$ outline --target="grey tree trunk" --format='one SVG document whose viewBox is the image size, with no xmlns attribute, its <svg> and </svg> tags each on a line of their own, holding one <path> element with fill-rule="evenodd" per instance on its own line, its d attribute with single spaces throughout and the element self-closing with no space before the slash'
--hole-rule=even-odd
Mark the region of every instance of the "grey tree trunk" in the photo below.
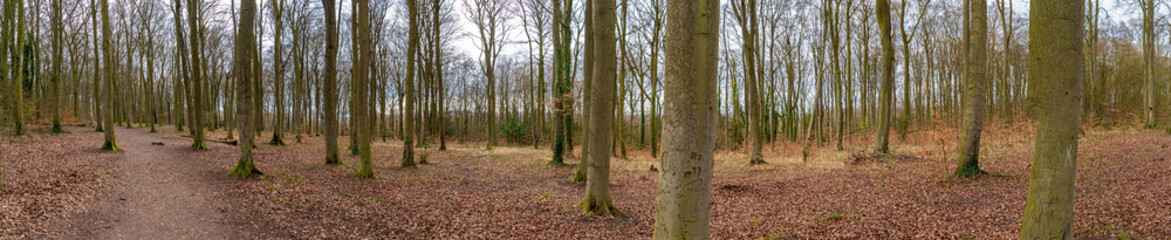
<svg viewBox="0 0 1171 240">
<path fill-rule="evenodd" d="M 52 132 L 57 133 L 62 133 L 61 120 L 61 107 L 60 100 L 61 76 L 62 72 L 61 67 L 63 60 L 62 56 L 63 48 L 62 37 L 64 29 L 61 14 L 61 0 L 54 0 L 52 4 L 52 49 L 53 59 L 51 75 L 52 89 L 51 98 L 53 115 L 52 122 Z"/>
<path fill-rule="evenodd" d="M 890 5 L 889 0 L 877 0 L 876 6 L 878 25 L 879 23 L 881 43 L 883 48 L 882 59 L 882 70 L 879 106 L 878 132 L 875 151 L 883 153 L 889 153 L 889 137 L 891 122 L 891 113 L 893 93 L 893 67 L 894 61 L 891 30 L 890 23 Z"/>
<path fill-rule="evenodd" d="M 1084 32 L 1084 0 L 1053 0 L 1049 1 L 1032 1 L 1030 11 L 1028 73 L 1029 85 L 1034 87 L 1030 94 L 1035 94 L 1037 114 L 1035 149 L 1030 175 L 1026 206 L 1022 218 L 1021 239 L 1073 239 L 1075 169 L 1077 158 L 1077 144 L 1082 106 L 1078 104 L 1083 97 L 1083 56 L 1082 39 Z"/>
<path fill-rule="evenodd" d="M 980 141 L 985 110 L 987 79 L 987 4 L 987 0 L 969 0 L 966 8 L 969 12 L 969 25 L 965 34 L 968 40 L 965 47 L 965 93 L 963 121 L 963 135 L 959 148 L 958 164 L 955 174 L 960 177 L 965 177 L 983 174 L 985 173 L 979 166 L 979 157 Z"/>
<path fill-rule="evenodd" d="M 584 26 L 585 36 L 589 36 L 584 41 L 583 67 L 582 114 L 582 151 L 580 155 L 580 161 L 572 181 L 581 182 L 585 182 L 588 178 L 588 169 L 590 158 L 589 144 L 591 144 L 590 138 L 594 135 L 591 118 L 593 113 L 590 109 L 593 103 L 592 100 L 593 84 L 596 79 L 594 68 L 595 68 L 595 55 L 596 41 L 594 24 L 596 20 L 593 16 L 597 8 L 593 8 L 594 0 L 586 0 Z M 568 118 L 573 119 L 572 108 L 572 104 L 568 105 L 569 113 Z M 572 147 L 571 134 L 567 138 L 570 149 L 572 153 Z M 570 123 L 567 131 L 571 131 L 574 126 Z"/>
<path fill-rule="evenodd" d="M 406 74 L 403 85 L 405 85 L 405 98 L 403 119 L 404 123 L 404 128 L 403 132 L 404 138 L 404 147 L 402 156 L 401 167 L 414 167 L 416 164 L 414 160 L 414 142 L 416 134 L 415 127 L 414 109 L 415 101 L 414 97 L 415 93 L 415 69 L 417 53 L 419 46 L 419 13 L 417 0 L 407 0 L 409 15 L 409 34 L 407 56 Z"/>
<path fill-rule="evenodd" d="M 237 99 L 251 99 L 253 90 L 252 86 L 254 75 L 255 62 L 259 60 L 252 51 L 256 51 L 256 40 L 254 28 L 257 9 L 256 0 L 241 0 L 239 25 L 236 29 L 233 60 L 234 64 L 232 73 L 235 77 Z M 246 178 L 253 175 L 260 175 L 264 174 L 255 167 L 251 152 L 254 140 L 254 126 L 252 122 L 253 113 L 252 102 L 236 100 L 237 119 L 237 126 L 240 132 L 240 138 L 238 144 L 240 151 L 240 158 L 236 167 L 230 173 L 241 178 Z"/>
<path fill-rule="evenodd" d="M 594 19 L 593 29 L 594 47 L 594 85 L 587 90 L 593 89 L 592 99 L 586 110 L 590 111 L 589 126 L 589 132 L 588 147 L 583 147 L 583 152 L 589 151 L 588 165 L 585 197 L 578 207 L 587 212 L 596 212 L 604 216 L 624 214 L 611 203 L 609 176 L 610 167 L 612 124 L 614 113 L 615 86 L 617 69 L 616 62 L 615 29 L 616 23 L 615 0 L 591 0 L 592 14 L 586 16 Z"/>
<path fill-rule="evenodd" d="M 108 0 L 101 0 L 102 30 L 102 48 L 104 52 L 104 74 L 105 81 L 104 94 L 104 109 L 107 111 L 105 115 L 111 118 L 104 121 L 105 129 L 105 141 L 101 148 L 103 150 L 115 151 L 119 150 L 116 143 L 114 125 L 112 120 L 114 112 L 113 109 L 113 92 L 115 77 L 114 69 L 113 48 L 111 40 L 112 32 L 110 22 Z"/>
<path fill-rule="evenodd" d="M 370 34 L 369 1 L 353 1 L 357 9 L 356 15 L 355 34 L 358 48 L 354 53 L 358 57 L 352 79 L 354 81 L 355 93 L 353 102 L 355 111 L 352 117 L 355 118 L 356 124 L 355 135 L 357 139 L 360 159 L 357 177 L 362 178 L 373 178 L 371 146 L 371 122 L 368 117 L 370 112 L 369 65 L 373 56 L 373 51 Z"/>
<path fill-rule="evenodd" d="M 326 33 L 325 61 L 323 81 L 323 88 L 325 99 L 323 102 L 324 108 L 324 126 L 326 149 L 325 164 L 330 165 L 342 165 L 339 157 L 338 136 L 338 127 L 337 106 L 338 102 L 337 69 L 338 35 L 335 0 L 322 0 Z"/>
<path fill-rule="evenodd" d="M 704 0 L 672 0 L 667 7 L 667 18 L 673 20 L 668 22 L 665 45 L 666 71 L 664 86 L 664 124 L 663 155 L 661 161 L 653 239 L 710 239 L 711 183 L 713 174 L 718 92 L 717 83 L 718 66 L 719 6 Z"/>
<path fill-rule="evenodd" d="M 271 10 L 274 23 L 273 46 L 273 71 L 275 114 L 273 124 L 273 137 L 268 143 L 272 145 L 282 146 L 286 145 L 283 140 L 284 126 L 283 126 L 285 114 L 284 93 L 284 82 L 283 78 L 284 74 L 283 68 L 282 47 L 281 37 L 283 28 L 282 15 L 283 0 L 272 0 Z M 257 117 L 262 117 L 262 114 Z M 257 111 L 262 113 L 264 111 Z M 241 131 L 245 130 L 241 128 Z"/>
<path fill-rule="evenodd" d="M 193 135 L 194 139 L 191 148 L 198 149 L 207 149 L 204 139 L 204 111 L 203 109 L 205 100 L 204 93 L 203 78 L 201 70 L 202 66 L 200 47 L 201 47 L 199 30 L 201 25 L 199 18 L 199 0 L 188 0 L 188 18 L 190 29 L 190 42 L 191 46 L 189 54 L 192 62 L 190 66 L 191 72 L 192 92 L 191 96 L 193 99 L 191 108 L 192 116 L 192 123 L 190 127 L 193 131 Z M 109 80 L 113 80 L 112 73 L 107 74 Z M 106 61 L 109 64 L 113 61 Z M 108 129 L 112 127 L 107 125 Z"/>
</svg>

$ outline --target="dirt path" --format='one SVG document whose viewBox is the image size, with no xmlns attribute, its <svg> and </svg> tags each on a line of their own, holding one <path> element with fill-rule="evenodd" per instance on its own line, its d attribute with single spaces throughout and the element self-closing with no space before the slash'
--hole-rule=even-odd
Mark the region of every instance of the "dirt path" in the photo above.
<svg viewBox="0 0 1171 240">
<path fill-rule="evenodd" d="M 225 212 L 227 201 L 223 193 L 231 187 L 231 179 L 219 169 L 200 158 L 206 153 L 189 149 L 190 139 L 152 133 L 145 129 L 131 129 L 117 128 L 118 144 L 122 151 L 117 153 L 105 153 L 111 170 L 106 170 L 116 176 L 111 190 L 102 195 L 96 207 L 75 217 L 69 227 L 73 232 L 66 235 L 69 239 L 226 239 L 236 235 L 230 218 Z M 161 142 L 162 146 L 151 144 Z M 226 146 L 210 146 L 222 148 Z"/>
</svg>

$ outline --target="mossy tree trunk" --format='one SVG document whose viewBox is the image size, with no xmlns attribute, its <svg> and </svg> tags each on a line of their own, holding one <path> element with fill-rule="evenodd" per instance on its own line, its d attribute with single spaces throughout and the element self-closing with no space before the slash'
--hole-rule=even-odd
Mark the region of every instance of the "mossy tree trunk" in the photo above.
<svg viewBox="0 0 1171 240">
<path fill-rule="evenodd" d="M 1084 0 L 1053 0 L 1049 1 L 1032 1 L 1030 9 L 1028 76 L 1030 86 L 1035 86 L 1030 94 L 1035 94 L 1037 116 L 1035 144 L 1026 205 L 1022 220 L 1021 239 L 1073 239 L 1074 193 L 1081 107 L 1080 103 L 1083 97 L 1083 68 Z"/>
<path fill-rule="evenodd" d="M 10 86 L 13 92 L 11 96 L 12 102 L 11 109 L 14 135 L 20 136 L 26 134 L 26 130 L 24 125 L 25 115 L 23 84 L 27 76 L 23 75 L 28 71 L 25 60 L 30 57 L 25 52 L 24 44 L 26 27 L 24 21 L 25 16 L 24 12 L 24 8 L 25 1 L 13 1 L 6 12 L 10 15 L 9 23 L 14 30 L 9 30 L 15 33 L 15 41 L 11 41 L 11 48 L 15 52 L 12 58 L 12 65 L 15 70 L 15 75 L 11 80 L 12 85 Z"/>
<path fill-rule="evenodd" d="M 62 64 L 63 60 L 62 55 L 63 49 L 62 37 L 64 30 L 61 14 L 61 0 L 54 0 L 51 7 L 52 15 L 52 50 L 53 60 L 51 73 L 52 91 L 51 95 L 52 101 L 52 109 L 53 113 L 52 124 L 52 132 L 57 133 L 62 133 L 61 120 L 61 111 L 60 96 Z"/>
<path fill-rule="evenodd" d="M 566 142 L 568 123 L 568 106 L 567 85 L 570 68 L 569 49 L 570 30 L 567 12 L 571 11 L 572 1 L 566 0 L 552 0 L 552 33 L 554 52 L 554 69 L 551 96 L 554 102 L 553 112 L 554 116 L 553 139 L 551 146 L 553 155 L 549 165 L 564 165 L 565 146 Z"/>
<path fill-rule="evenodd" d="M 1156 56 L 1155 37 L 1156 33 L 1155 26 L 1155 0 L 1138 0 L 1143 16 L 1142 21 L 1142 49 L 1144 62 L 1143 69 L 1144 73 L 1143 75 L 1145 86 L 1145 128 L 1156 128 L 1155 107 L 1156 97 L 1154 80 L 1155 76 L 1155 60 Z"/>
<path fill-rule="evenodd" d="M 594 63 L 596 42 L 595 33 L 595 19 L 593 14 L 596 10 L 593 6 L 595 0 L 586 0 L 585 4 L 584 35 L 587 36 L 584 40 L 583 66 L 582 101 L 582 151 L 580 155 L 578 167 L 572 180 L 578 182 L 586 182 L 588 178 L 588 170 L 591 159 L 589 158 L 590 154 L 589 148 L 590 140 L 593 134 L 592 121 L 590 121 L 592 114 L 590 108 L 593 103 L 592 101 L 593 85 L 595 81 Z M 572 104 L 569 104 L 569 111 L 572 112 Z M 568 127 L 571 132 L 572 129 L 571 122 Z M 572 152 L 572 143 L 569 143 L 570 147 L 570 152 Z M 572 113 L 570 113 L 568 118 L 572 119 Z"/>
<path fill-rule="evenodd" d="M 254 28 L 257 9 L 256 0 L 241 0 L 240 19 L 235 38 L 233 62 L 233 74 L 235 78 L 237 99 L 251 99 L 253 92 L 253 78 L 260 77 L 253 74 L 257 59 L 252 51 L 256 51 L 256 42 Z M 254 144 L 254 126 L 252 120 L 254 113 L 251 102 L 236 100 L 236 107 L 237 113 L 236 123 L 240 133 L 238 145 L 240 149 L 240 158 L 236 167 L 230 173 L 244 179 L 245 177 L 264 174 L 255 167 L 251 152 Z"/>
<path fill-rule="evenodd" d="M 890 0 L 877 0 L 876 6 L 877 18 L 880 30 L 879 32 L 881 40 L 882 49 L 882 64 L 881 87 L 880 91 L 878 129 L 875 151 L 883 153 L 889 153 L 889 137 L 891 122 L 891 116 L 893 92 L 893 80 L 894 56 L 892 42 L 890 11 Z"/>
<path fill-rule="evenodd" d="M 980 141 L 985 110 L 987 82 L 987 4 L 986 0 L 967 0 L 968 6 L 966 6 L 968 19 L 965 34 L 965 54 L 965 92 L 963 123 L 963 135 L 959 148 L 958 164 L 955 174 L 960 177 L 965 177 L 983 174 L 985 173 L 979 166 L 979 157 Z"/>
<path fill-rule="evenodd" d="M 207 149 L 205 142 L 203 109 L 205 100 L 204 93 L 203 78 L 201 69 L 203 66 L 200 49 L 201 44 L 199 31 L 200 27 L 199 12 L 200 0 L 188 0 L 187 11 L 188 9 L 188 20 L 190 28 L 190 50 L 189 54 L 191 61 L 190 68 L 192 87 L 192 95 L 193 100 L 191 105 L 192 119 L 192 123 L 190 127 L 193 132 L 193 143 L 190 147 L 194 149 Z M 107 73 L 108 79 L 112 81 L 112 73 Z M 109 124 L 106 129 L 110 129 Z M 107 61 L 108 64 L 112 61 Z"/>
<path fill-rule="evenodd" d="M 116 143 L 114 123 L 113 119 L 114 113 L 114 97 L 113 92 L 115 78 L 114 65 L 113 47 L 111 39 L 112 33 L 110 22 L 108 0 L 101 0 L 102 30 L 102 48 L 104 52 L 104 77 L 105 81 L 104 94 L 104 108 L 107 112 L 106 116 L 112 118 L 105 121 L 105 141 L 101 148 L 103 150 L 115 151 L 119 150 Z"/>
<path fill-rule="evenodd" d="M 271 145 L 282 146 L 286 144 L 283 140 L 285 112 L 284 95 L 284 73 L 283 68 L 284 62 L 282 56 L 282 44 L 281 40 L 283 27 L 282 15 L 283 1 L 279 0 L 272 0 L 271 9 L 274 26 L 273 43 L 273 79 L 274 85 L 273 92 L 275 107 L 275 114 L 273 124 L 273 136 L 269 143 Z"/>
<path fill-rule="evenodd" d="M 747 120 L 748 124 L 747 129 L 746 144 L 751 144 L 750 157 L 750 165 L 762 164 L 766 163 L 763 159 L 761 151 L 762 146 L 760 133 L 761 125 L 761 100 L 758 81 L 756 56 L 757 14 L 758 5 L 755 0 L 739 0 L 732 2 L 733 6 L 733 12 L 740 26 L 742 38 L 743 60 L 744 64 L 745 106 L 747 109 Z"/>
<path fill-rule="evenodd" d="M 368 117 L 370 112 L 369 67 L 373 54 L 370 34 L 369 1 L 356 1 L 354 3 L 357 9 L 356 15 L 355 36 L 359 46 L 354 53 L 358 57 L 352 79 L 355 87 L 354 106 L 355 111 L 352 117 L 356 120 L 357 129 L 355 129 L 358 144 L 360 160 L 359 169 L 357 174 L 358 178 L 373 178 L 371 146 L 371 122 Z"/>
<path fill-rule="evenodd" d="M 661 161 L 654 228 L 654 239 L 710 239 L 711 184 L 714 168 L 714 156 L 718 94 L 718 70 L 719 6 L 710 0 L 672 0 L 667 7 L 667 18 L 674 20 L 668 22 L 665 44 L 666 72 L 664 87 L 664 124 L 663 155 Z"/>
<path fill-rule="evenodd" d="M 416 137 L 414 112 L 415 112 L 415 70 L 418 49 L 420 44 L 419 37 L 420 39 L 418 0 L 406 0 L 409 14 L 409 30 L 407 55 L 406 74 L 403 84 L 405 87 L 404 99 L 403 130 L 404 144 L 402 158 L 400 167 L 413 167 L 417 164 L 414 159 L 414 142 Z"/>
<path fill-rule="evenodd" d="M 324 59 L 323 94 L 325 98 L 323 102 L 324 108 L 324 126 L 326 149 L 325 164 L 330 165 L 342 165 L 339 156 L 337 106 L 338 102 L 337 73 L 337 60 L 338 44 L 337 13 L 335 0 L 322 0 L 325 21 L 326 41 Z"/>
<path fill-rule="evenodd" d="M 101 86 L 102 79 L 100 58 L 99 49 L 100 51 L 98 36 L 98 14 L 99 10 L 95 0 L 90 1 L 91 7 L 91 18 L 93 41 L 93 71 L 93 80 L 91 86 L 92 91 L 91 96 L 95 119 L 95 130 L 98 132 L 104 132 L 104 112 L 102 111 L 101 94 Z M 7 32 L 6 30 L 5 36 L 7 36 Z"/>
<path fill-rule="evenodd" d="M 583 152 L 590 151 L 586 166 L 588 166 L 585 198 L 578 206 L 585 212 L 596 212 L 604 216 L 624 214 L 613 205 L 610 194 L 609 173 L 610 169 L 612 124 L 614 113 L 615 87 L 617 69 L 616 62 L 615 31 L 616 17 L 614 0 L 591 0 L 592 15 L 588 13 L 587 17 L 593 18 L 594 58 L 594 82 L 592 87 L 586 89 L 592 91 L 592 99 L 588 106 L 590 112 L 589 129 L 588 147 L 583 147 Z"/>
</svg>

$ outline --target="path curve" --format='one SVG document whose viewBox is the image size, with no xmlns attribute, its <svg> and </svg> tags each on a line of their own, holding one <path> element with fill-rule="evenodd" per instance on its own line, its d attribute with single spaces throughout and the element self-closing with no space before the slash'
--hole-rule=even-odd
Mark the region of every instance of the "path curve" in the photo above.
<svg viewBox="0 0 1171 240">
<path fill-rule="evenodd" d="M 115 176 L 111 189 L 102 195 L 96 207 L 77 216 L 70 225 L 73 231 L 67 238 L 74 239 L 228 239 L 236 235 L 226 210 L 228 205 L 223 193 L 230 189 L 232 180 L 225 171 L 200 158 L 205 153 L 190 149 L 191 139 L 156 133 L 149 133 L 148 129 L 133 129 L 117 128 L 118 145 L 123 151 L 113 153 L 107 152 L 101 153 Z M 151 143 L 164 143 L 160 147 Z"/>
</svg>

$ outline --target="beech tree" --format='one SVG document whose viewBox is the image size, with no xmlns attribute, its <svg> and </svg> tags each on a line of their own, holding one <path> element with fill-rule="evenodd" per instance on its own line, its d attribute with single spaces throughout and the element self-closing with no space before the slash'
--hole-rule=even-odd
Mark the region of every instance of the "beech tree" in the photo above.
<svg viewBox="0 0 1171 240">
<path fill-rule="evenodd" d="M 980 139 L 983 128 L 983 123 L 985 107 L 985 99 L 987 68 L 987 4 L 986 0 L 966 0 L 967 6 L 965 6 L 969 19 L 965 20 L 965 61 L 965 93 L 963 124 L 963 138 L 960 146 L 958 164 L 955 175 L 962 177 L 972 176 L 986 173 L 979 166 L 979 159 Z"/>
<path fill-rule="evenodd" d="M 255 66 L 254 62 L 258 60 L 252 52 L 256 50 L 254 28 L 257 11 L 256 0 L 241 0 L 240 20 L 237 28 L 234 47 L 234 66 L 232 72 L 236 80 L 236 97 L 240 99 L 251 99 L 253 78 L 258 77 L 253 75 Z M 252 104 L 247 101 L 236 101 L 237 119 L 237 125 L 240 131 L 240 138 L 238 144 L 240 151 L 240 158 L 236 167 L 230 173 L 239 177 L 244 178 L 254 175 L 264 174 L 255 167 L 251 153 L 254 143 L 254 131 L 251 118 L 253 114 Z"/>
<path fill-rule="evenodd" d="M 325 164 L 330 165 L 342 165 L 339 156 L 339 149 L 337 140 L 338 134 L 337 103 L 338 105 L 337 69 L 338 35 L 336 11 L 336 5 L 334 0 L 322 0 L 324 15 L 326 37 L 325 42 L 324 67 L 323 86 L 325 99 L 323 100 L 324 110 L 324 126 L 326 149 Z M 404 149 L 409 149 L 411 146 L 408 141 L 405 145 Z"/>
<path fill-rule="evenodd" d="M 414 112 L 415 106 L 415 90 L 414 85 L 416 80 L 415 69 L 416 62 L 419 45 L 420 30 L 418 25 L 419 21 L 419 10 L 417 0 L 406 0 L 409 16 L 409 29 L 406 71 L 406 75 L 403 81 L 403 85 L 405 86 L 403 124 L 404 149 L 402 156 L 401 167 L 413 167 L 417 164 L 414 159 L 415 124 Z"/>
<path fill-rule="evenodd" d="M 506 42 L 509 29 L 506 23 L 508 16 L 506 11 L 508 2 L 500 0 L 465 0 L 466 18 L 475 25 L 482 55 L 481 67 L 487 81 L 487 126 L 488 138 L 486 149 L 491 150 L 496 143 L 496 96 L 495 92 L 497 79 L 496 68 L 497 61 Z"/>
<path fill-rule="evenodd" d="M 609 190 L 609 178 L 611 149 L 610 144 L 611 126 L 614 113 L 615 84 L 617 71 L 616 60 L 615 33 L 616 17 L 614 0 L 591 0 L 592 4 L 586 7 L 592 8 L 592 15 L 586 15 L 595 21 L 593 33 L 591 37 L 595 38 L 594 70 L 595 84 L 587 89 L 593 92 L 592 102 L 587 103 L 591 115 L 589 126 L 590 135 L 596 134 L 588 139 L 589 143 L 588 148 L 583 146 L 583 151 L 589 151 L 588 166 L 585 199 L 577 206 L 586 212 L 596 212 L 608 216 L 614 214 L 620 215 L 624 213 L 613 205 Z"/>
<path fill-rule="evenodd" d="M 1084 31 L 1085 1 L 1069 0 L 1033 1 L 1030 6 L 1028 76 L 1031 94 L 1035 94 L 1037 117 L 1033 162 L 1029 176 L 1029 187 L 1022 222 L 1020 239 L 1073 239 L 1074 197 L 1079 128 L 1081 116 L 1081 100 L 1083 96 L 1083 52 L 1082 43 Z"/>
<path fill-rule="evenodd" d="M 188 13 L 187 18 L 190 28 L 190 47 L 189 52 L 185 54 L 191 59 L 189 67 L 190 71 L 191 87 L 192 91 L 191 98 L 190 118 L 192 123 L 190 127 L 193 132 L 193 143 L 190 148 L 197 149 L 207 149 L 204 137 L 204 100 L 199 98 L 204 98 L 202 66 L 204 64 L 200 55 L 201 40 L 199 39 L 201 26 L 199 8 L 201 0 L 188 0 L 187 11 Z M 112 72 L 107 72 L 107 79 L 108 83 L 114 81 Z M 107 131 L 112 132 L 112 125 L 107 124 Z M 113 61 L 107 60 L 107 67 Z"/>
<path fill-rule="evenodd" d="M 357 176 L 361 178 L 373 178 L 371 147 L 371 122 L 367 117 L 370 111 L 370 101 L 368 64 L 372 59 L 373 53 L 370 35 L 369 2 L 356 0 L 352 3 L 356 5 L 355 36 L 358 48 L 353 50 L 353 54 L 357 56 L 356 66 L 351 78 L 354 88 L 354 103 L 352 118 L 356 119 L 357 128 L 353 137 L 357 138 L 360 160 Z"/>
<path fill-rule="evenodd" d="M 570 111 L 569 83 L 571 67 L 570 48 L 571 31 L 569 17 L 572 11 L 572 0 L 552 0 L 552 28 L 551 32 L 553 40 L 554 56 L 553 64 L 554 68 L 552 90 L 554 122 L 552 148 L 553 155 L 549 165 L 564 165 L 564 158 L 567 146 L 565 146 L 572 123 Z"/>
<path fill-rule="evenodd" d="M 274 32 L 273 37 L 273 79 L 274 85 L 273 92 L 275 107 L 275 115 L 273 123 L 273 136 L 269 143 L 271 145 L 281 146 L 285 145 L 283 138 L 284 127 L 282 118 L 283 119 L 285 115 L 284 95 L 284 73 L 283 69 L 284 61 L 282 57 L 282 44 L 281 40 L 283 27 L 282 15 L 283 1 L 279 0 L 272 0 L 271 7 L 272 17 L 274 25 L 273 28 Z"/>
<path fill-rule="evenodd" d="M 747 140 L 751 145 L 749 165 L 764 164 L 761 150 L 762 146 L 760 133 L 762 116 L 761 93 L 759 89 L 757 68 L 756 49 L 758 29 L 758 5 L 756 0 L 733 0 L 733 12 L 740 25 L 742 41 L 744 64 L 745 105 L 748 115 Z"/>
<path fill-rule="evenodd" d="M 104 108 L 108 117 L 113 118 L 114 114 L 113 108 L 114 100 L 113 94 L 114 82 L 116 81 L 114 69 L 114 64 L 113 47 L 111 39 L 112 32 L 110 24 L 109 9 L 109 5 L 108 0 L 101 0 L 102 30 L 102 49 L 104 50 L 103 59 L 105 85 L 104 88 Z M 101 148 L 102 150 L 115 151 L 119 150 L 116 143 L 113 119 L 104 120 L 105 140 Z"/>
<path fill-rule="evenodd" d="M 52 129 L 51 131 L 55 133 L 62 133 L 61 121 L 60 98 L 61 87 L 62 63 L 63 56 L 62 55 L 64 27 L 62 21 L 61 4 L 61 0 L 53 0 L 52 7 L 52 52 L 53 57 L 51 75 L 52 88 L 51 105 L 53 110 Z"/>
<path fill-rule="evenodd" d="M 664 84 L 664 124 L 663 155 L 660 163 L 662 167 L 659 176 L 653 239 L 710 239 L 711 185 L 714 168 L 714 156 L 718 91 L 718 45 L 720 21 L 718 6 L 702 0 L 675 1 L 667 3 L 667 29 L 665 45 L 666 72 Z"/>
<path fill-rule="evenodd" d="M 882 45 L 882 58 L 881 62 L 882 70 L 882 74 L 880 79 L 881 85 L 880 91 L 879 106 L 877 138 L 875 152 L 889 153 L 889 134 L 891 122 L 891 113 L 893 93 L 893 68 L 894 60 L 890 24 L 890 7 L 889 0 L 876 0 L 877 19 L 879 26 L 879 33 Z"/>
</svg>

